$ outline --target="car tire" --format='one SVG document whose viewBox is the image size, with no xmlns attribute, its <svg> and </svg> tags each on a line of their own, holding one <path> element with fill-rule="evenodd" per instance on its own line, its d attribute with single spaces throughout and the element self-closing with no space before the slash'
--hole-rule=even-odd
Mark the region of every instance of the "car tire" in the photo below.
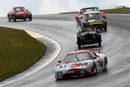
<svg viewBox="0 0 130 87">
<path fill-rule="evenodd" d="M 107 22 L 104 26 L 104 31 L 107 32 Z"/>
<path fill-rule="evenodd" d="M 77 42 L 78 48 L 80 51 L 81 47 L 81 41 L 79 37 L 77 37 Z"/>
<path fill-rule="evenodd" d="M 56 82 L 57 81 L 61 80 L 61 78 L 59 78 L 55 77 Z"/>
<path fill-rule="evenodd" d="M 80 51 L 81 47 L 81 44 L 78 44 L 78 48 Z"/>
<path fill-rule="evenodd" d="M 12 19 L 8 18 L 8 22 L 12 21 L 10 20 Z"/>
<path fill-rule="evenodd" d="M 108 61 L 106 57 L 105 56 L 104 63 L 104 71 L 106 72 L 107 71 L 107 67 Z"/>
<path fill-rule="evenodd" d="M 98 42 L 98 47 L 101 47 L 101 42 Z"/>
<path fill-rule="evenodd" d="M 101 44 L 102 40 L 101 35 L 98 35 L 98 47 L 101 47 Z"/>
<path fill-rule="evenodd" d="M 24 18 L 24 21 L 26 21 L 26 18 Z"/>
<path fill-rule="evenodd" d="M 32 18 L 29 18 L 30 21 L 32 21 Z"/>
<path fill-rule="evenodd" d="M 54 79 L 57 81 L 60 79 L 56 78 Z"/>
<path fill-rule="evenodd" d="M 29 20 L 32 21 L 32 16 L 31 17 L 30 15 Z"/>
<path fill-rule="evenodd" d="M 93 66 L 93 70 L 94 68 L 93 73 L 93 74 L 97 74 L 97 67 L 94 61 Z"/>
<path fill-rule="evenodd" d="M 84 29 L 85 28 L 85 24 L 81 22 L 80 24 L 82 29 Z"/>
<path fill-rule="evenodd" d="M 14 15 L 13 17 L 13 21 L 16 22 L 16 19 Z"/>
</svg>

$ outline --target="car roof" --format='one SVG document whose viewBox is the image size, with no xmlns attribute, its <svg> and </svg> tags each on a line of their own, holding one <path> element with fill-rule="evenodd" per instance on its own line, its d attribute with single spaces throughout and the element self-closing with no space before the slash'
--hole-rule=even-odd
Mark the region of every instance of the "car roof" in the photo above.
<svg viewBox="0 0 130 87">
<path fill-rule="evenodd" d="M 69 56 L 78 54 L 85 53 L 87 54 L 90 53 L 90 50 L 80 50 L 76 51 L 70 52 L 66 55 Z"/>
</svg>

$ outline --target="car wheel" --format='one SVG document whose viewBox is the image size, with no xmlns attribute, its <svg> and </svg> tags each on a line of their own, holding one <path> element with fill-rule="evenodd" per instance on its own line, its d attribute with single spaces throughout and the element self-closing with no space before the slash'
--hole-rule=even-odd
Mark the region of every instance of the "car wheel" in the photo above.
<svg viewBox="0 0 130 87">
<path fill-rule="evenodd" d="M 85 28 L 84 23 L 82 23 L 80 24 L 82 29 L 84 29 Z"/>
<path fill-rule="evenodd" d="M 16 19 L 14 15 L 13 17 L 13 21 L 16 22 Z"/>
<path fill-rule="evenodd" d="M 107 71 L 107 66 L 108 62 L 106 57 L 104 60 L 104 71 Z"/>
<path fill-rule="evenodd" d="M 78 48 L 80 51 L 81 47 L 81 41 L 79 37 L 78 36 L 77 41 Z"/>
<path fill-rule="evenodd" d="M 61 78 L 59 78 L 55 77 L 56 82 L 57 81 L 61 80 Z"/>
<path fill-rule="evenodd" d="M 84 24 L 84 28 L 88 28 L 88 25 L 86 24 Z"/>
<path fill-rule="evenodd" d="M 106 67 L 108 63 L 108 61 L 106 57 L 105 56 L 104 63 Z"/>
<path fill-rule="evenodd" d="M 81 47 L 81 44 L 78 44 L 78 48 L 80 51 Z"/>
<path fill-rule="evenodd" d="M 54 79 L 57 81 L 60 79 L 56 78 Z"/>
<path fill-rule="evenodd" d="M 93 73 L 93 74 L 97 74 L 97 67 L 94 61 L 93 66 L 93 70 L 94 68 Z"/>
<path fill-rule="evenodd" d="M 26 18 L 24 18 L 24 21 L 26 21 Z"/>
<path fill-rule="evenodd" d="M 32 21 L 32 18 L 29 18 L 30 21 Z"/>
<path fill-rule="evenodd" d="M 105 24 L 104 29 L 105 32 L 107 32 L 107 24 Z"/>
<path fill-rule="evenodd" d="M 101 42 L 98 42 L 98 47 L 101 47 Z"/>
<path fill-rule="evenodd" d="M 8 19 L 9 23 L 11 20 L 9 17 Z"/>
</svg>

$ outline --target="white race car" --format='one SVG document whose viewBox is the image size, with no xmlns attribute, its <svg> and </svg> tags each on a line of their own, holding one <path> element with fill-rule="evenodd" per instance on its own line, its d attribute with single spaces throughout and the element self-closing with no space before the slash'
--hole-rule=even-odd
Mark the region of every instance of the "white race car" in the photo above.
<svg viewBox="0 0 130 87">
<path fill-rule="evenodd" d="M 92 49 L 90 50 L 81 50 L 68 53 L 64 59 L 62 60 L 64 61 L 60 61 L 56 64 L 55 75 L 56 80 L 62 79 L 64 78 L 68 78 L 79 77 L 91 75 L 101 71 L 107 70 L 107 57 L 102 51 L 101 53 L 99 49 Z"/>
</svg>

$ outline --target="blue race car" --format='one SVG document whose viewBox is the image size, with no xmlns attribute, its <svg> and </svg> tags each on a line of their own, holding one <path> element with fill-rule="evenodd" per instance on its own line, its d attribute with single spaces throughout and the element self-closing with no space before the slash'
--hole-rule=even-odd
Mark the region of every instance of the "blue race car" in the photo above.
<svg viewBox="0 0 130 87">
<path fill-rule="evenodd" d="M 68 78 L 79 77 L 92 75 L 98 73 L 96 72 L 105 71 L 107 70 L 107 65 L 108 61 L 107 60 L 107 56 L 98 49 L 92 49 L 90 50 L 81 50 L 68 53 L 64 59 L 62 60 L 64 61 L 58 61 L 57 65 L 56 63 L 55 76 L 56 80 L 62 79 L 64 78 Z"/>
</svg>

